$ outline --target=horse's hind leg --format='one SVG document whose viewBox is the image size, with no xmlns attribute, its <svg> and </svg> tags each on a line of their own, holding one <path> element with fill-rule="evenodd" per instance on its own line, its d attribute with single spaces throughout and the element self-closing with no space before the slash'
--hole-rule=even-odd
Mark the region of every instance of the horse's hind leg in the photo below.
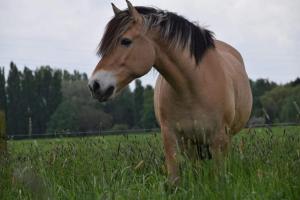
<svg viewBox="0 0 300 200">
<path fill-rule="evenodd" d="M 194 161 L 206 159 L 210 159 L 211 157 L 211 155 L 209 151 L 209 145 L 200 141 L 196 139 L 183 139 L 183 138 L 181 139 L 180 148 L 182 155 L 190 160 Z"/>
<path fill-rule="evenodd" d="M 181 155 L 188 159 L 192 160 L 196 160 L 197 158 L 197 147 L 192 139 L 187 139 L 183 137 L 182 137 L 178 139 L 178 142 L 180 150 Z"/>
</svg>

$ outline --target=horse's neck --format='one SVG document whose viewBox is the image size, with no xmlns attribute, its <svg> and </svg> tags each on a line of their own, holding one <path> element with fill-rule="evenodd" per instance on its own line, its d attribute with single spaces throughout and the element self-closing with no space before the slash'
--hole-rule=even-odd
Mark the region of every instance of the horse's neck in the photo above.
<svg viewBox="0 0 300 200">
<path fill-rule="evenodd" d="M 200 85 L 201 74 L 200 70 L 201 66 L 196 66 L 195 60 L 190 54 L 188 50 L 174 49 L 169 48 L 158 43 L 156 50 L 156 54 L 157 56 L 156 61 L 154 66 L 167 81 L 178 95 L 185 96 L 195 95 L 195 90 L 199 90 Z"/>
</svg>

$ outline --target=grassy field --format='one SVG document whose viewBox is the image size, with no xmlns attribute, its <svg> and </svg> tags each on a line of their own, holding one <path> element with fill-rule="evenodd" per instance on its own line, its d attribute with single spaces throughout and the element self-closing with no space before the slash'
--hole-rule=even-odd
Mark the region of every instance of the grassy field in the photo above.
<svg viewBox="0 0 300 200">
<path fill-rule="evenodd" d="M 233 144 L 230 152 L 222 164 L 218 164 L 213 160 L 207 160 L 195 163 L 183 160 L 181 164 L 182 177 L 180 186 L 175 190 L 168 187 L 160 134 L 97 137 L 39 140 L 9 141 L 9 158 L 1 163 L 0 180 L 1 187 L 0 199 L 112 199 L 223 199 L 300 199 L 300 127 L 289 127 L 287 128 L 258 129 L 246 130 L 234 137 Z"/>
</svg>

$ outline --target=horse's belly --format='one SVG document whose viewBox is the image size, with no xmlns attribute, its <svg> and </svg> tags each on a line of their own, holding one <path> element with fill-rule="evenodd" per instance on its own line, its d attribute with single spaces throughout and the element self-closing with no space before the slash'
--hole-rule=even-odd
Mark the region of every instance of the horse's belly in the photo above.
<svg viewBox="0 0 300 200">
<path fill-rule="evenodd" d="M 186 116 L 179 120 L 173 121 L 171 123 L 172 128 L 177 137 L 180 138 L 195 140 L 202 143 L 208 143 L 210 139 L 212 139 L 217 130 L 219 125 L 218 124 L 217 120 L 203 114 L 202 116 L 190 117 Z"/>
</svg>

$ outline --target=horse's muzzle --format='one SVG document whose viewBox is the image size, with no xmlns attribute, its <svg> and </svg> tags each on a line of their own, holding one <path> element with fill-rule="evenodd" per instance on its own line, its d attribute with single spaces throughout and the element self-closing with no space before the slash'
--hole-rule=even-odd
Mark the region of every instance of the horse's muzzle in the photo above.
<svg viewBox="0 0 300 200">
<path fill-rule="evenodd" d="M 96 81 L 91 81 L 88 85 L 89 88 L 91 92 L 92 97 L 100 101 L 101 102 L 107 101 L 112 95 L 115 89 L 114 85 L 113 87 L 112 85 L 105 88 L 102 88 L 98 81 L 94 80 Z"/>
</svg>

